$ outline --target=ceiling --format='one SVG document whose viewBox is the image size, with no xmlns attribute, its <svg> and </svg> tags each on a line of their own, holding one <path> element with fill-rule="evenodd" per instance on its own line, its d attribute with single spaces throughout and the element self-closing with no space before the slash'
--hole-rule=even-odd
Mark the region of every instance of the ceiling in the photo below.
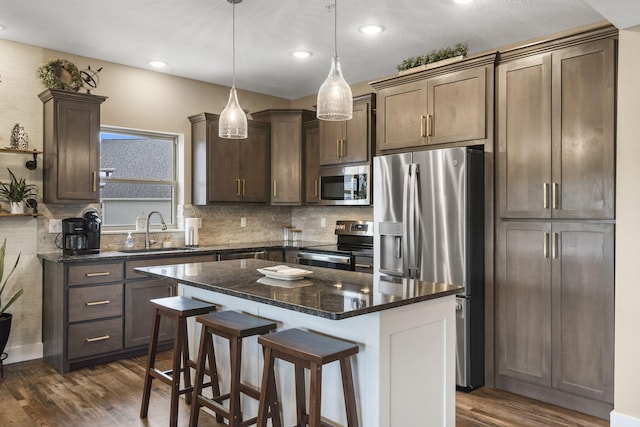
<svg viewBox="0 0 640 427">
<path fill-rule="evenodd" d="M 59 0 L 0 0 L 0 38 L 150 70 L 149 60 L 162 60 L 170 64 L 159 72 L 228 86 L 232 84 L 232 5 L 225 0 L 122 0 L 96 1 Z M 396 66 L 405 58 L 425 53 L 461 42 L 467 43 L 471 54 L 504 46 L 517 42 L 608 19 L 615 24 L 615 18 L 628 16 L 625 7 L 640 12 L 637 0 L 476 0 L 469 4 L 456 4 L 451 0 L 343 0 L 338 3 L 338 51 L 345 77 L 350 84 L 369 81 L 396 73 Z M 327 75 L 334 44 L 333 0 L 245 0 L 235 6 L 236 20 L 236 86 L 241 89 L 292 99 L 314 94 Z M 375 36 L 368 36 L 357 31 L 360 26 L 373 23 L 381 24 L 386 30 Z M 311 51 L 313 55 L 305 60 L 295 59 L 290 53 L 298 49 Z M 77 64 L 81 69 L 90 64 Z M 589 4 L 603 11 L 602 15 Z"/>
</svg>

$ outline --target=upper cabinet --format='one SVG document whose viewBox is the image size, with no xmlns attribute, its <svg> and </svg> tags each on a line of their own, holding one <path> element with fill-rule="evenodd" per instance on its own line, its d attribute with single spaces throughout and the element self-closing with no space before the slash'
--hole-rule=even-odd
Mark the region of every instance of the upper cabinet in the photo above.
<svg viewBox="0 0 640 427">
<path fill-rule="evenodd" d="M 314 112 L 306 110 L 268 110 L 252 114 L 256 120 L 270 122 L 271 128 L 271 205 L 302 205 L 304 201 L 304 173 L 302 169 L 304 160 L 302 123 L 314 119 Z"/>
<path fill-rule="evenodd" d="M 44 158 L 43 199 L 45 203 L 90 203 L 99 202 L 100 134 L 100 105 L 108 98 L 99 96 L 52 89 L 48 89 L 38 95 L 43 103 L 44 139 Z"/>
<path fill-rule="evenodd" d="M 192 124 L 192 170 L 193 174 L 192 191 L 192 203 L 197 206 L 215 202 L 269 202 L 269 169 L 270 147 L 269 143 L 270 131 L 269 124 L 248 120 L 248 139 L 223 139 L 218 136 L 218 115 L 206 113 L 188 117 Z"/>
<path fill-rule="evenodd" d="M 475 57 L 449 66 L 438 67 L 428 70 L 404 75 L 371 83 L 378 90 L 377 123 L 377 146 L 379 151 L 423 148 L 431 144 L 459 143 L 470 141 L 483 144 L 487 138 L 493 104 L 493 69 L 496 54 L 492 54 Z"/>
<path fill-rule="evenodd" d="M 353 116 L 351 120 L 343 121 L 319 121 L 320 143 L 320 165 L 336 165 L 344 163 L 366 162 L 371 159 L 373 141 L 375 141 L 375 121 L 373 113 L 376 100 L 375 94 L 369 94 L 353 98 Z"/>
<path fill-rule="evenodd" d="M 612 37 L 523 58 L 517 57 L 498 66 L 497 78 L 498 100 L 497 104 L 498 166 L 498 200 L 499 216 L 506 218 L 541 218 L 612 219 L 614 214 L 615 62 L 615 42 Z"/>
<path fill-rule="evenodd" d="M 320 181 L 320 166 L 319 162 L 320 152 L 319 125 L 319 120 L 315 120 L 303 123 L 304 155 L 305 161 L 304 165 L 305 179 L 305 203 L 310 204 L 319 203 L 320 199 L 319 187 Z"/>
</svg>

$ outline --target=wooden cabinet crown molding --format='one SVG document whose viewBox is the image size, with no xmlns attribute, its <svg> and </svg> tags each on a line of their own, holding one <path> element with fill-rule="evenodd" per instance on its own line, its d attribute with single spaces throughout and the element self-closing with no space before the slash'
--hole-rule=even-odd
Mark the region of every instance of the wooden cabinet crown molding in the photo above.
<svg viewBox="0 0 640 427">
<path fill-rule="evenodd" d="M 590 26 L 581 30 L 570 30 L 566 32 L 558 33 L 528 42 L 521 43 L 515 46 L 498 50 L 498 62 L 504 62 L 535 55 L 555 51 L 563 48 L 575 46 L 594 41 L 618 36 L 619 30 L 614 26 L 608 23 L 604 24 L 601 23 L 596 26 Z"/>
<path fill-rule="evenodd" d="M 414 82 L 420 81 L 434 77 L 449 74 L 453 72 L 471 69 L 475 69 L 482 66 L 490 65 L 494 65 L 498 55 L 498 51 L 492 51 L 488 53 L 483 53 L 471 56 L 453 64 L 449 64 L 414 73 L 392 76 L 382 79 L 370 82 L 371 86 L 378 90 Z"/>
<path fill-rule="evenodd" d="M 101 103 L 105 101 L 109 97 L 90 94 L 85 94 L 81 93 L 62 90 L 54 89 L 46 89 L 46 90 L 38 94 L 39 99 L 43 102 L 53 99 L 64 100 L 83 101 L 94 103 Z"/>
</svg>

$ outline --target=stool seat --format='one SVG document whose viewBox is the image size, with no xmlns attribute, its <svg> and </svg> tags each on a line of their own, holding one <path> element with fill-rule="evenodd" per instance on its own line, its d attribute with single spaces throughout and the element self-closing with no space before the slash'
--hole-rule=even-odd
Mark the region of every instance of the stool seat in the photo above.
<svg viewBox="0 0 640 427">
<path fill-rule="evenodd" d="M 166 315 L 170 314 L 175 316 L 188 317 L 205 314 L 215 310 L 215 305 L 205 302 L 181 296 L 175 296 L 171 297 L 152 299 L 149 302 L 157 309 L 161 310 Z"/>
<path fill-rule="evenodd" d="M 189 358 L 187 327 L 186 322 L 187 318 L 208 313 L 216 309 L 214 304 L 195 300 L 181 296 L 175 296 L 149 300 L 154 313 L 144 385 L 140 416 L 142 418 L 147 418 L 151 390 L 152 380 L 157 379 L 171 387 L 169 423 L 171 427 L 177 427 L 178 411 L 178 399 L 181 394 L 186 394 L 185 399 L 187 403 L 191 403 L 193 387 L 192 388 L 190 370 L 196 363 Z M 160 322 L 162 315 L 175 322 L 174 328 L 173 351 L 172 370 L 162 371 L 155 368 Z M 183 374 L 184 388 L 180 390 L 180 374 Z"/>
<path fill-rule="evenodd" d="M 312 427 L 319 427 L 327 424 L 320 421 L 322 374 L 322 366 L 335 361 L 340 361 L 344 397 L 347 416 L 347 426 L 352 427 L 358 427 L 358 422 L 350 357 L 358 353 L 359 349 L 356 344 L 319 334 L 298 329 L 289 329 L 258 337 L 258 342 L 263 346 L 265 362 L 262 383 L 263 392 L 260 399 L 258 415 L 258 427 L 265 427 L 269 401 L 278 398 L 270 395 L 273 388 L 268 386 L 275 383 L 274 363 L 277 358 L 295 364 L 295 375 L 297 426 L 308 425 Z M 309 409 L 308 414 L 306 408 L 304 368 L 310 370 L 310 386 Z"/>
<path fill-rule="evenodd" d="M 258 400 L 260 396 L 260 391 L 241 382 L 241 372 L 242 340 L 247 337 L 266 334 L 276 329 L 276 323 L 250 315 L 232 311 L 223 311 L 210 313 L 196 317 L 196 321 L 202 324 L 202 328 L 198 356 L 196 364 L 196 376 L 194 390 L 194 398 L 189 425 L 193 427 L 197 426 L 200 406 L 204 406 L 215 412 L 217 423 L 222 423 L 224 418 L 228 419 L 230 427 L 242 427 L 257 423 L 257 417 L 244 420 L 240 404 L 240 397 L 241 393 Z M 213 334 L 229 340 L 230 362 L 230 388 L 229 393 L 221 394 L 219 384 L 212 338 Z M 208 356 L 209 362 L 209 371 L 213 393 L 213 397 L 207 397 L 202 394 L 205 360 Z M 279 409 L 274 404 L 277 395 L 274 382 L 272 386 L 274 399 L 268 403 L 269 415 L 272 419 L 274 426 L 281 426 Z M 221 403 L 229 399 L 229 408 L 225 408 Z"/>
</svg>

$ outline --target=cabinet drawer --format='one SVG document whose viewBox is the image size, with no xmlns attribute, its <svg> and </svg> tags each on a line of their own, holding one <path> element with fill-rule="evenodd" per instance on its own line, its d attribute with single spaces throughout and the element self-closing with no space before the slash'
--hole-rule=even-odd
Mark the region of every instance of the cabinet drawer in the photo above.
<svg viewBox="0 0 640 427">
<path fill-rule="evenodd" d="M 373 273 L 373 257 L 361 256 L 356 256 L 355 259 L 355 271 L 367 273 Z"/>
<path fill-rule="evenodd" d="M 166 265 L 188 263 L 215 261 L 215 255 L 211 254 L 207 255 L 201 255 L 185 256 L 171 257 L 155 258 L 132 261 L 127 261 L 125 268 L 125 276 L 127 279 L 138 278 L 149 278 L 148 275 L 138 273 L 134 271 L 135 268 L 142 267 L 162 265 Z"/>
<path fill-rule="evenodd" d="M 123 265 L 122 261 L 117 263 L 91 264 L 86 264 L 70 266 L 68 270 L 68 282 L 69 286 L 87 284 L 94 284 L 121 281 L 123 278 Z"/>
<path fill-rule="evenodd" d="M 68 319 L 70 323 L 74 322 L 104 318 L 108 317 L 121 316 L 123 312 L 123 286 L 120 282 L 119 284 L 91 286 L 92 287 L 78 287 L 69 289 L 68 294 Z"/>
<path fill-rule="evenodd" d="M 68 358 L 72 359 L 89 356 L 121 350 L 123 339 L 123 323 L 122 318 L 114 319 L 70 325 L 68 328 L 69 332 L 68 337 Z"/>
</svg>

